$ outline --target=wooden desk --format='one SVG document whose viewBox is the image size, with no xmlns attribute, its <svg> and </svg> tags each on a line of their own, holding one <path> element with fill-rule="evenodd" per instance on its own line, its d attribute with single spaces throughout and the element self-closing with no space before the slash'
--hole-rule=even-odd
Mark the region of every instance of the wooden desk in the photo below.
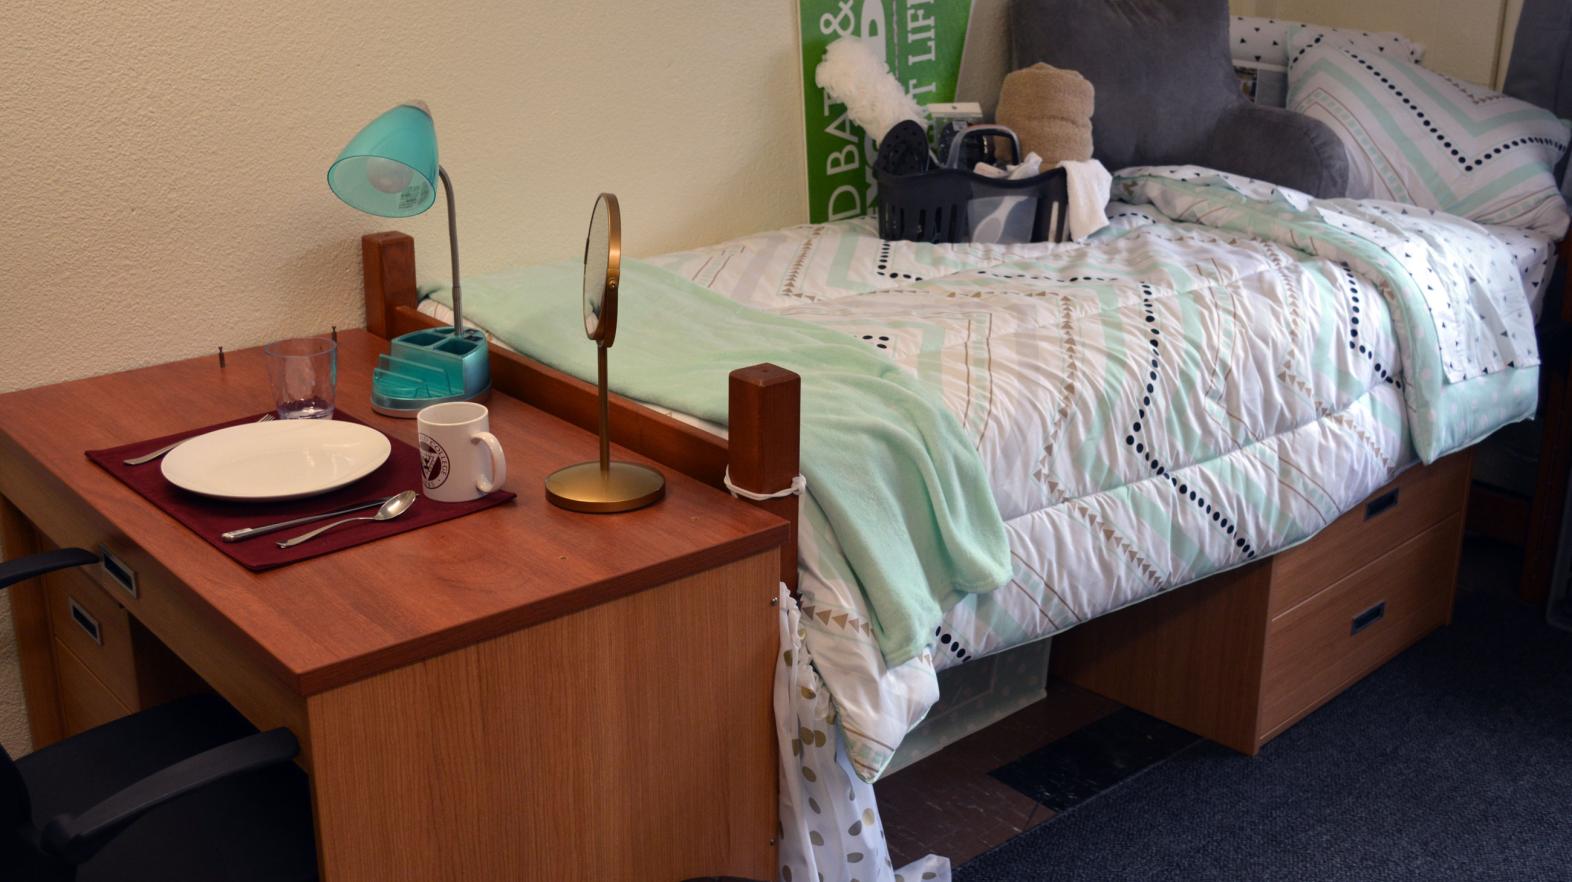
<svg viewBox="0 0 1572 882">
<path fill-rule="evenodd" d="M 266 573 L 245 571 L 86 459 L 83 452 L 267 409 L 270 403 L 261 352 L 232 353 L 225 368 L 211 357 L 0 395 L 0 504 L 5 552 L 14 557 L 46 545 L 106 547 L 136 573 L 136 595 L 99 569 L 11 589 L 34 739 L 41 745 L 121 708 L 131 711 L 182 690 L 185 666 L 262 728 L 287 725 L 299 736 L 313 788 L 322 871 L 326 880 L 671 879 L 717 874 L 773 878 L 776 786 L 771 698 L 780 548 L 788 533 L 786 522 L 668 469 L 667 500 L 643 512 L 601 517 L 557 510 L 545 501 L 541 481 L 553 468 L 594 457 L 595 437 L 503 395 L 491 398 L 492 428 L 507 450 L 512 504 Z M 368 406 L 370 371 L 385 342 L 362 331 L 340 333 L 339 406 L 394 436 L 413 441 L 414 422 L 378 417 Z M 73 592 L 104 620 L 105 648 L 124 616 L 127 650 L 105 662 L 71 646 L 46 601 Z M 95 686 L 117 699 L 113 705 L 94 698 Z"/>
</svg>

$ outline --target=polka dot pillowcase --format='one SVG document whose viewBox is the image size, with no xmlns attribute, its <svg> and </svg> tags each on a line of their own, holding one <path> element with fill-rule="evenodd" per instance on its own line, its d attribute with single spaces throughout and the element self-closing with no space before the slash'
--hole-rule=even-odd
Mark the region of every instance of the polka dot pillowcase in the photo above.
<svg viewBox="0 0 1572 882">
<path fill-rule="evenodd" d="M 1349 197 L 1396 201 L 1444 211 L 1484 224 L 1511 225 L 1560 239 L 1568 228 L 1568 211 L 1553 171 L 1568 146 L 1569 124 L 1545 110 L 1479 86 L 1458 81 L 1398 58 L 1306 37 L 1304 31 L 1291 33 L 1288 108 L 1326 122 L 1343 142 L 1350 159 Z"/>
<path fill-rule="evenodd" d="M 1230 40 L 1232 59 L 1237 62 L 1266 64 L 1286 67 L 1289 62 L 1290 33 L 1299 34 L 1304 44 L 1310 44 L 1311 38 L 1347 45 L 1377 54 L 1388 54 L 1418 63 L 1423 60 L 1424 47 L 1397 33 L 1385 32 L 1370 32 L 1323 27 L 1276 19 L 1247 16 L 1233 16 L 1230 25 Z"/>
</svg>

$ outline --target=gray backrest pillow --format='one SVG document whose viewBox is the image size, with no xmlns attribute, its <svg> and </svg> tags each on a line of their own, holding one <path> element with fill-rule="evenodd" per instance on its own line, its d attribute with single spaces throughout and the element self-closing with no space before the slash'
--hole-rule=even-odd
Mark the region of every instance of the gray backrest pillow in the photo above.
<svg viewBox="0 0 1572 882">
<path fill-rule="evenodd" d="M 1079 72 L 1095 85 L 1094 156 L 1112 170 L 1137 165 L 1194 164 L 1265 180 L 1324 198 L 1345 195 L 1349 169 L 1346 153 L 1334 132 L 1320 121 L 1281 109 L 1254 105 L 1240 92 L 1229 53 L 1229 15 L 1227 0 L 1013 0 L 1011 8 L 1012 69 L 1020 69 L 1040 61 Z"/>
</svg>

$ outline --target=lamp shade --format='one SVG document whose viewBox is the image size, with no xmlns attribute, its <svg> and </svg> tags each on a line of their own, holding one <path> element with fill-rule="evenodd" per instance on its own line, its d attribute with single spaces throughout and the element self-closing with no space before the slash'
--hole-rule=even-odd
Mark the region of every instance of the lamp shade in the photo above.
<svg viewBox="0 0 1572 882">
<path fill-rule="evenodd" d="M 360 211 L 384 217 L 407 217 L 422 213 L 434 204 L 438 167 L 437 144 L 432 117 L 423 104 L 417 102 L 398 105 L 382 114 L 367 125 L 351 140 L 328 170 L 328 185 L 341 200 Z"/>
</svg>

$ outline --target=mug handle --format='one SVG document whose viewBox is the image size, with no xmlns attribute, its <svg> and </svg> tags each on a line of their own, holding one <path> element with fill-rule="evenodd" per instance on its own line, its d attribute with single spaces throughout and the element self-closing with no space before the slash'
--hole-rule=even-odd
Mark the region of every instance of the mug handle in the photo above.
<svg viewBox="0 0 1572 882">
<path fill-rule="evenodd" d="M 506 480 L 506 464 L 503 450 L 497 438 L 491 432 L 480 432 L 471 437 L 472 443 L 483 443 L 489 448 L 491 468 L 491 476 L 489 480 L 482 476 L 476 476 L 476 487 L 483 494 L 492 492 Z"/>
</svg>

